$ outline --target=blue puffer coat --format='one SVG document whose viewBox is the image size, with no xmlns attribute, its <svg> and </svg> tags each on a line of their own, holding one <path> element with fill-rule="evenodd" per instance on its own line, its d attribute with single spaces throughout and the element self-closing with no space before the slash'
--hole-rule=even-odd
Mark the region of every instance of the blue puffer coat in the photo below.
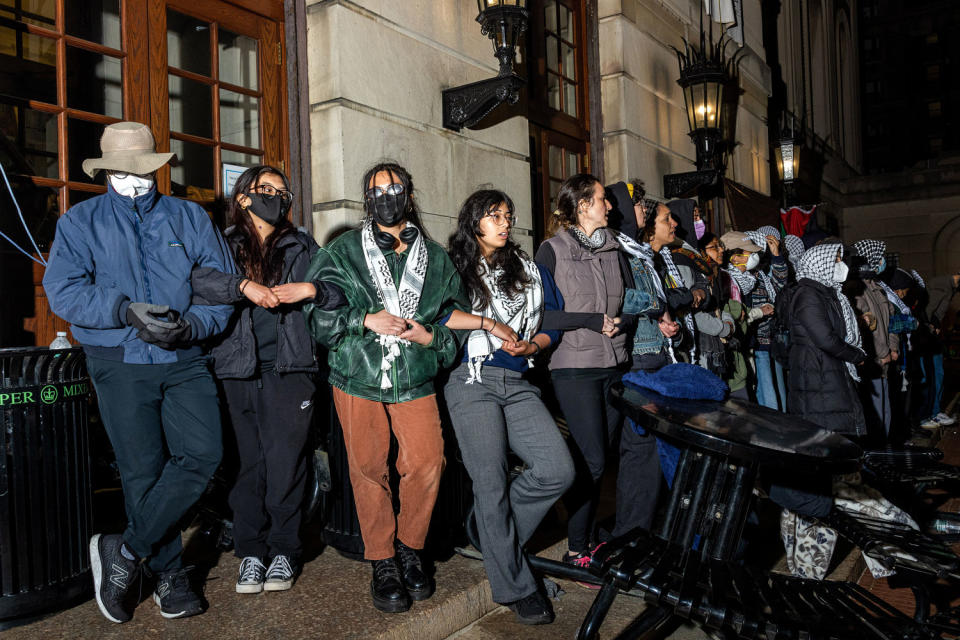
<svg viewBox="0 0 960 640">
<path fill-rule="evenodd" d="M 197 344 L 172 351 L 140 341 L 135 328 L 125 324 L 126 307 L 132 302 L 144 302 L 169 306 L 182 314 L 192 327 L 192 341 L 197 342 L 223 331 L 233 310 L 231 305 L 192 305 L 191 273 L 194 267 L 210 267 L 232 274 L 236 269 L 228 247 L 204 210 L 194 203 L 158 194 L 156 189 L 135 199 L 122 196 L 109 186 L 107 193 L 77 204 L 59 219 L 43 283 L 52 311 L 71 324 L 72 333 L 88 355 L 133 364 L 164 364 L 200 354 L 201 350 Z"/>
</svg>

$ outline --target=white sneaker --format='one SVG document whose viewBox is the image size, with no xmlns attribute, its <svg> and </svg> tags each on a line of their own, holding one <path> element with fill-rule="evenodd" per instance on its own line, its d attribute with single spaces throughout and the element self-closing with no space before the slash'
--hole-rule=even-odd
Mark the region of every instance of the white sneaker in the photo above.
<svg viewBox="0 0 960 640">
<path fill-rule="evenodd" d="M 259 558 L 251 556 L 243 558 L 239 570 L 236 586 L 236 593 L 259 593 L 263 591 L 266 572 L 266 568 Z"/>
<path fill-rule="evenodd" d="M 942 426 L 948 426 L 953 425 L 956 421 L 955 419 L 942 411 L 935 416 L 932 419 Z"/>
<path fill-rule="evenodd" d="M 281 591 L 290 589 L 292 586 L 298 573 L 298 569 L 290 557 L 281 554 L 274 557 L 266 573 L 266 578 L 263 587 L 265 591 Z"/>
<path fill-rule="evenodd" d="M 936 430 L 942 425 L 933 418 L 929 418 L 921 422 L 919 426 L 924 429 L 931 430 Z"/>
</svg>

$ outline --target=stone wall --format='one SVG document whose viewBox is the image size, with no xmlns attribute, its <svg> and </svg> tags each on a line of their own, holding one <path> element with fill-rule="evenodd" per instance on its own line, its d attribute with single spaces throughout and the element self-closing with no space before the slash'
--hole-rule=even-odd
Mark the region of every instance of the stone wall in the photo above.
<svg viewBox="0 0 960 640">
<path fill-rule="evenodd" d="M 600 34 L 600 64 L 602 95 L 604 158 L 607 182 L 637 178 L 643 179 L 650 194 L 662 195 L 664 174 L 694 170 L 695 148 L 689 137 L 682 91 L 676 81 L 679 74 L 676 54 L 671 47 L 683 48 L 683 38 L 696 42 L 699 37 L 701 0 L 599 0 Z M 744 0 L 744 38 L 746 50 L 740 70 L 743 90 L 737 116 L 737 139 L 740 143 L 729 164 L 727 176 L 759 192 L 770 193 L 769 150 L 766 120 L 767 98 L 770 93 L 770 74 L 763 60 L 760 0 Z M 732 44 L 727 50 L 730 56 L 737 49 Z"/>
<path fill-rule="evenodd" d="M 893 174 L 857 177 L 846 182 L 846 206 L 843 212 L 842 238 L 847 242 L 870 238 L 887 241 L 888 252 L 898 252 L 901 266 L 916 269 L 924 276 L 951 274 L 960 270 L 960 159 L 954 158 L 929 167 L 921 167 Z"/>
<path fill-rule="evenodd" d="M 380 159 L 394 159 L 411 171 L 425 226 L 434 238 L 444 244 L 454 228 L 459 205 L 476 187 L 487 184 L 504 190 L 514 199 L 518 216 L 515 238 L 528 250 L 532 250 L 532 228 L 528 128 L 527 119 L 517 116 L 484 130 L 456 133 L 442 128 L 441 90 L 494 76 L 498 72 L 490 41 L 479 32 L 475 2 L 426 0 L 307 0 L 307 42 L 312 150 L 314 235 L 322 245 L 339 231 L 354 225 L 362 218 L 361 180 L 366 169 Z"/>
</svg>

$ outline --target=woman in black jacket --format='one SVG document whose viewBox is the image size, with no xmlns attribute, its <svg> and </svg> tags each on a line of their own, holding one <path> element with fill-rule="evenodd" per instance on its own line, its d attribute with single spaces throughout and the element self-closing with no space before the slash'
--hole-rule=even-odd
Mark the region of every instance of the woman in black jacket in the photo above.
<svg viewBox="0 0 960 640">
<path fill-rule="evenodd" d="M 235 591 L 239 593 L 288 590 L 299 572 L 301 507 L 306 477 L 305 446 L 311 421 L 315 387 L 313 375 L 318 370 L 313 344 L 300 308 L 308 301 L 329 309 L 344 303 L 342 292 L 331 284 L 302 282 L 312 257 L 319 248 L 311 236 L 295 227 L 287 217 L 293 200 L 286 177 L 278 168 L 258 166 L 246 170 L 237 180 L 230 203 L 232 225 L 224 234 L 239 267 L 239 275 L 226 274 L 210 269 L 196 269 L 191 276 L 195 297 L 212 304 L 243 303 L 212 350 L 215 375 L 220 378 L 239 453 L 240 469 L 228 500 L 234 512 L 233 529 L 236 555 L 242 559 Z"/>
<path fill-rule="evenodd" d="M 865 360 L 855 313 L 840 288 L 847 275 L 847 266 L 842 260 L 844 248 L 836 243 L 815 246 L 804 254 L 797 267 L 798 286 L 790 302 L 789 320 L 791 343 L 789 357 L 788 412 L 808 420 L 837 433 L 861 435 L 866 431 L 863 412 L 855 387 L 859 377 L 855 365 Z"/>
</svg>

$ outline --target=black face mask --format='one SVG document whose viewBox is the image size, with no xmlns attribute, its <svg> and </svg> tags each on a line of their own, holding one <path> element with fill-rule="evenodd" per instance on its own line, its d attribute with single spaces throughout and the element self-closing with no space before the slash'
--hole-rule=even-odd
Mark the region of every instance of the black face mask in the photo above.
<svg viewBox="0 0 960 640">
<path fill-rule="evenodd" d="M 405 213 L 407 201 L 407 195 L 405 192 L 397 195 L 386 193 L 376 196 L 368 196 L 366 199 L 367 209 L 378 224 L 387 227 L 392 227 L 397 225 L 403 218 Z"/>
<path fill-rule="evenodd" d="M 268 197 L 262 194 L 255 193 L 251 193 L 246 196 L 251 199 L 247 209 L 257 216 L 265 222 L 273 226 L 288 213 L 291 203 L 285 201 L 279 196 Z"/>
</svg>

